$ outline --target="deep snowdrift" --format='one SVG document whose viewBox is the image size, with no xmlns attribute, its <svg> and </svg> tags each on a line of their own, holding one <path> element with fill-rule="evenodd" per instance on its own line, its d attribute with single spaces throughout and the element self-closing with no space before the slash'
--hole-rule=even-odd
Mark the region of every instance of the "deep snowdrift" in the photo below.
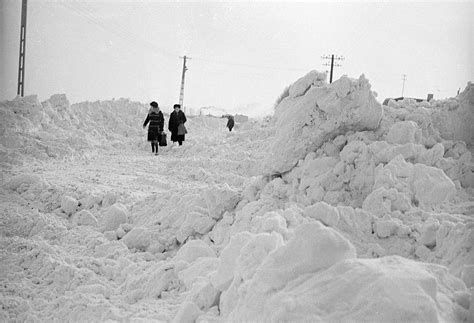
<svg viewBox="0 0 474 323">
<path fill-rule="evenodd" d="M 1 320 L 81 320 L 244 321 L 467 321 L 473 318 L 474 256 L 474 177 L 471 157 L 474 87 L 471 83 L 456 99 L 418 103 L 407 100 L 382 106 L 377 102 L 364 75 L 357 79 L 344 77 L 328 85 L 323 74 L 313 71 L 295 82 L 277 108 L 270 123 L 248 122 L 230 133 L 225 129 L 225 120 L 211 117 L 189 118 L 188 134 L 184 147 L 166 147 L 158 157 L 149 155 L 141 125 L 148 107 L 124 100 L 69 105 L 66 98 L 58 95 L 41 104 L 33 97 L 1 103 L 2 165 L 0 244 L 1 248 L 0 288 Z"/>
<path fill-rule="evenodd" d="M 31 164 L 31 159 L 42 160 L 50 158 L 71 158 L 84 156 L 115 148 L 134 147 L 141 129 L 135 126 L 141 121 L 147 108 L 143 104 L 131 102 L 127 99 L 104 102 L 87 102 L 71 105 L 65 95 L 55 95 L 40 104 L 36 96 L 19 97 L 12 101 L 0 102 L 1 133 L 0 152 L 0 161 L 2 165 L 9 164 L 20 164 L 25 161 Z"/>
</svg>

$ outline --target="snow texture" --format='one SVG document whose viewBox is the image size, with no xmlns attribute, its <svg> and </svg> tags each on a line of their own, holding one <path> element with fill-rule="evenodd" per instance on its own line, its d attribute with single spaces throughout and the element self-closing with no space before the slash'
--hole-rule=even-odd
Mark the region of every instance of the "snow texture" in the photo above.
<svg viewBox="0 0 474 323">
<path fill-rule="evenodd" d="M 329 85 L 321 81 L 321 74 L 313 71 L 294 83 L 289 90 L 290 96 L 284 99 L 276 108 L 274 119 L 277 129 L 270 154 L 266 160 L 266 172 L 271 174 L 287 172 L 302 158 L 309 152 L 317 149 L 326 141 L 334 138 L 338 135 L 350 131 L 358 131 L 374 129 L 378 126 L 382 115 L 382 107 L 375 99 L 371 91 L 367 79 L 363 76 L 356 80 L 343 77 Z"/>
<path fill-rule="evenodd" d="M 160 147 L 160 156 L 151 155 L 142 124 L 148 110 L 147 105 L 123 99 L 70 105 L 65 95 L 55 95 L 41 104 L 34 95 L 0 103 L 0 215 L 0 321 L 83 321 L 240 322 L 244 321 L 463 322 L 474 321 L 474 165 L 472 160 L 474 84 L 470 83 L 456 98 L 426 102 L 390 101 L 386 107 L 378 103 L 365 76 L 354 79 L 345 76 L 328 85 L 325 74 L 313 70 L 292 84 L 270 119 L 238 123 L 231 134 L 225 129 L 226 119 L 209 116 L 188 117 L 188 134 L 183 146 Z"/>
</svg>

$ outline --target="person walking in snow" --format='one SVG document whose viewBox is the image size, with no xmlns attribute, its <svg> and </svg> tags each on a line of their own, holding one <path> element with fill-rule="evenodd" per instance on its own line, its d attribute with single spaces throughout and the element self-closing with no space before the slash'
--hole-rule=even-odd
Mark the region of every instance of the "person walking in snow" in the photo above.
<svg viewBox="0 0 474 323">
<path fill-rule="evenodd" d="M 229 131 L 230 132 L 231 132 L 233 127 L 234 127 L 234 117 L 229 115 L 228 117 L 228 121 L 226 126 L 228 127 Z"/>
<path fill-rule="evenodd" d="M 147 141 L 151 142 L 152 152 L 158 155 L 158 142 L 162 134 L 164 126 L 164 119 L 163 114 L 160 110 L 157 102 L 154 101 L 150 103 L 150 107 L 151 106 L 143 126 L 144 129 L 149 122 Z"/>
<path fill-rule="evenodd" d="M 171 133 L 171 141 L 176 142 L 181 146 L 183 141 L 185 140 L 185 134 L 187 131 L 184 125 L 187 120 L 185 115 L 181 108 L 180 104 L 174 104 L 174 111 L 170 115 L 169 120 L 168 129 Z"/>
</svg>

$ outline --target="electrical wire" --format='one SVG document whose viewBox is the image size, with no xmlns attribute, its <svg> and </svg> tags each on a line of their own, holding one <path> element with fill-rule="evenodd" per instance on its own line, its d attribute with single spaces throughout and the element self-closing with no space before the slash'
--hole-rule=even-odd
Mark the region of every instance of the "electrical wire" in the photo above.
<svg viewBox="0 0 474 323">
<path fill-rule="evenodd" d="M 67 2 L 59 2 L 65 6 L 65 7 L 109 33 L 113 34 L 124 41 L 128 43 L 132 42 L 140 45 L 154 54 L 160 53 L 160 54 L 169 58 L 181 58 L 178 54 L 164 49 L 157 46 L 153 43 L 142 38 L 133 33 L 129 30 L 118 24 L 113 22 L 106 24 L 96 14 L 86 3 L 78 1 L 69 1 Z M 290 68 L 271 66 L 267 66 L 235 62 L 209 59 L 197 56 L 193 56 L 191 57 L 196 63 L 201 62 L 231 67 L 243 67 L 263 70 L 301 72 L 307 72 L 309 69 L 297 68 Z M 148 7 L 147 14 L 152 9 Z M 142 9 L 143 7 L 140 1 L 139 3 Z M 251 72 L 250 74 L 255 74 L 255 72 Z"/>
<path fill-rule="evenodd" d="M 113 34 L 127 43 L 134 43 L 139 45 L 153 54 L 160 54 L 167 57 L 172 58 L 179 58 L 178 55 L 170 52 L 158 47 L 152 43 L 141 38 L 129 32 L 129 31 L 118 25 L 113 26 L 116 28 L 111 28 L 108 25 L 104 24 L 100 17 L 99 17 L 93 12 L 89 9 L 85 7 L 81 2 L 75 1 L 69 2 L 61 2 L 66 8 L 74 12 L 78 15 L 104 30 L 109 33 Z"/>
</svg>

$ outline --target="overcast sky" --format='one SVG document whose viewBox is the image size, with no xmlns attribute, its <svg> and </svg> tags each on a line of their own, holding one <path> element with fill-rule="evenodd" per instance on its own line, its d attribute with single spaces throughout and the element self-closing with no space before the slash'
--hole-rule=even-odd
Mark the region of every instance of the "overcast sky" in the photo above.
<svg viewBox="0 0 474 323">
<path fill-rule="evenodd" d="M 230 110 L 239 107 L 244 114 L 270 113 L 275 101 L 285 87 L 311 70 L 326 71 L 321 55 L 336 54 L 345 58 L 334 71 L 334 80 L 345 74 L 354 79 L 365 73 L 380 101 L 387 97 L 399 97 L 402 92 L 402 74 L 408 75 L 403 96 L 425 98 L 428 93 L 433 93 L 435 98 L 455 96 L 458 88 L 464 89 L 468 81 L 473 81 L 474 36 L 473 31 L 474 2 L 328 2 L 168 2 L 146 1 L 139 2 L 109 1 L 49 1 L 29 0 L 26 45 L 25 95 L 37 94 L 42 101 L 57 93 L 65 93 L 71 102 L 103 100 L 123 97 L 142 102 L 157 101 L 165 110 L 178 101 L 183 60 L 180 56 L 189 56 L 184 99 L 186 106 L 196 109 L 205 106 L 215 106 Z M 0 100 L 13 99 L 17 90 L 21 0 L 0 0 Z"/>
</svg>

